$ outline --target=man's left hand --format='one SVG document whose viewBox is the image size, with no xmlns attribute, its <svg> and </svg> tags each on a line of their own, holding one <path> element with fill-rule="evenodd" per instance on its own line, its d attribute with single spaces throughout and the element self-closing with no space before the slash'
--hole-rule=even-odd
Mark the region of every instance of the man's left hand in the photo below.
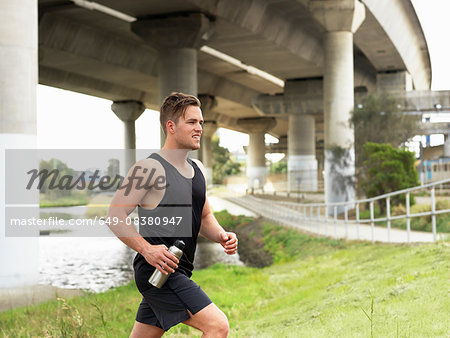
<svg viewBox="0 0 450 338">
<path fill-rule="evenodd" d="M 225 251 L 226 254 L 231 255 L 236 253 L 237 251 L 238 240 L 236 234 L 232 232 L 222 232 L 220 235 L 220 244 L 224 247 Z"/>
</svg>

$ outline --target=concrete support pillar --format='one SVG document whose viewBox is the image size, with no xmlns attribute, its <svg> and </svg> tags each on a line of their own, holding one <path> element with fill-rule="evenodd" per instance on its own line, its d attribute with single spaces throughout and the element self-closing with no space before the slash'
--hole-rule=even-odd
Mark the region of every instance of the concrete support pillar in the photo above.
<svg viewBox="0 0 450 338">
<path fill-rule="evenodd" d="M 181 92 L 183 93 L 197 96 L 197 90 L 198 86 L 197 81 L 197 50 L 193 48 L 162 48 L 159 52 L 159 70 L 158 74 L 159 94 L 159 101 L 161 106 L 164 99 L 172 92 Z M 161 127 L 161 146 L 163 146 L 165 142 L 165 134 Z M 191 158 L 198 158 L 199 156 L 198 151 L 193 151 L 190 155 Z"/>
<path fill-rule="evenodd" d="M 248 190 L 252 191 L 255 189 L 262 189 L 266 183 L 267 171 L 265 163 L 265 134 L 277 124 L 275 118 L 263 118 L 251 118 L 239 119 L 238 123 L 243 129 L 248 131 L 249 137 L 249 143 L 247 157 L 247 174 Z"/>
<path fill-rule="evenodd" d="M 135 122 L 139 117 L 145 110 L 144 104 L 138 101 L 134 101 L 115 101 L 111 106 L 112 110 L 116 115 L 124 124 L 124 149 L 126 149 L 124 163 L 121 163 L 121 172 L 126 174 L 131 166 L 136 162 L 136 156 L 135 152 L 136 146 Z"/>
<path fill-rule="evenodd" d="M 25 201 L 9 201 L 10 192 L 5 191 L 5 161 L 5 149 L 33 149 L 37 148 L 36 105 L 36 88 L 38 81 L 38 44 L 37 40 L 38 26 L 37 0 L 32 0 L 0 1 L 0 53 L 1 57 L 0 70 L 0 184 L 0 288 L 11 288 L 38 284 L 38 238 L 22 238 L 5 237 L 5 225 L 6 204 L 23 204 Z M 39 218 L 39 211 L 36 207 L 39 203 L 39 196 L 37 191 L 32 197 L 35 211 L 31 212 Z M 37 237 L 40 233 L 36 229 L 34 232 Z M 39 166 L 36 158 L 35 169 Z"/>
<path fill-rule="evenodd" d="M 449 158 L 450 158 L 450 134 L 446 134 L 445 136 L 444 134 L 445 139 L 444 148 L 444 157 Z"/>
<path fill-rule="evenodd" d="M 308 115 L 290 114 L 289 117 L 288 144 L 288 191 L 317 191 L 317 162 L 315 154 L 315 122 L 314 118 Z"/>
<path fill-rule="evenodd" d="M 208 121 L 204 123 L 200 149 L 201 153 L 201 160 L 204 165 L 206 173 L 206 180 L 208 185 L 213 184 L 213 174 L 212 151 L 212 137 L 217 129 L 217 125 L 215 121 Z"/>
<path fill-rule="evenodd" d="M 197 81 L 197 50 L 194 48 L 164 48 L 159 51 L 159 70 L 158 74 L 159 94 L 159 100 L 161 105 L 163 101 L 171 92 L 180 92 L 197 96 L 197 90 L 198 86 Z"/>
<path fill-rule="evenodd" d="M 172 92 L 182 92 L 186 94 L 197 95 L 197 49 L 201 47 L 208 39 L 212 33 L 212 24 L 209 19 L 203 13 L 177 13 L 158 18 L 140 19 L 131 24 L 132 31 L 153 47 L 159 50 L 159 72 L 158 76 L 160 104 L 162 104 L 164 98 Z M 161 129 L 161 147 L 165 141 L 164 132 Z M 191 157 L 197 158 L 199 156 L 191 153 Z"/>
<path fill-rule="evenodd" d="M 289 124 L 287 148 L 288 162 L 288 191 L 317 191 L 318 187 L 318 177 L 317 172 L 318 164 L 315 152 L 316 146 L 315 121 L 312 115 L 323 114 L 322 104 L 323 100 L 323 83 L 322 79 L 292 79 L 286 81 L 283 95 L 261 95 L 253 99 L 252 103 L 254 108 L 261 113 L 287 117 L 289 120 Z"/>
<path fill-rule="evenodd" d="M 199 158 L 203 163 L 205 168 L 207 184 L 209 185 L 213 184 L 212 153 L 212 137 L 216 131 L 218 127 L 216 120 L 217 120 L 219 114 L 213 110 L 217 104 L 217 100 L 211 95 L 204 94 L 200 94 L 198 97 L 201 103 L 201 108 L 204 121 L 201 142 Z"/>
<path fill-rule="evenodd" d="M 327 203 L 347 201 L 354 199 L 354 188 L 353 181 L 355 173 L 354 158 L 354 130 L 349 126 L 350 113 L 354 105 L 354 80 L 353 57 L 353 34 L 364 20 L 365 16 L 365 9 L 363 4 L 356 0 L 312 0 L 308 5 L 314 16 L 325 28 L 324 39 L 324 89 L 325 169 L 325 199 Z"/>
</svg>

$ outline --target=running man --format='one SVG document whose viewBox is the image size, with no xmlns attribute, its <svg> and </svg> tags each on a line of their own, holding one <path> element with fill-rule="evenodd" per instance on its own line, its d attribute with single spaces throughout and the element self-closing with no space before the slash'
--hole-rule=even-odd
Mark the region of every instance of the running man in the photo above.
<svg viewBox="0 0 450 338">
<path fill-rule="evenodd" d="M 118 189 L 111 203 L 107 219 L 116 221 L 110 227 L 120 240 L 137 252 L 133 265 L 137 287 L 143 296 L 130 337 L 160 337 L 168 330 L 181 322 L 202 331 L 205 337 L 227 337 L 229 329 L 227 317 L 210 299 L 202 289 L 191 279 L 194 256 L 198 234 L 214 242 L 220 243 L 228 255 L 236 254 L 238 240 L 234 233 L 225 231 L 218 223 L 211 210 L 206 194 L 205 170 L 201 161 L 188 159 L 188 151 L 200 149 L 203 119 L 199 101 L 196 97 L 179 93 L 172 93 L 163 102 L 160 113 L 160 121 L 166 137 L 164 146 L 161 150 L 136 163 L 130 170 L 127 178 L 123 181 L 123 185 L 131 186 L 131 190 L 127 189 Z M 156 268 L 164 274 L 171 273 L 163 287 L 159 289 L 147 282 Z M 180 261 L 167 250 L 178 239 L 182 239 L 186 245 Z M 137 206 L 140 223 L 139 234 L 126 219 Z M 146 182 L 143 189 L 142 182 Z"/>
</svg>

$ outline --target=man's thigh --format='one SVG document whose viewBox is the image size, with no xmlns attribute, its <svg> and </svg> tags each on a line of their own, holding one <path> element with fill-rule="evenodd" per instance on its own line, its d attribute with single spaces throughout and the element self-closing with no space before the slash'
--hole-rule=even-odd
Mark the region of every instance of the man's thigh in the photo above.
<svg viewBox="0 0 450 338">
<path fill-rule="evenodd" d="M 151 325 L 142 323 L 135 321 L 135 323 L 132 330 L 130 334 L 130 338 L 158 338 L 162 336 L 165 332 L 164 330 L 156 326 Z"/>
<path fill-rule="evenodd" d="M 206 330 L 211 327 L 220 326 L 221 324 L 228 323 L 226 315 L 213 303 L 212 303 L 207 306 L 198 312 L 194 316 L 189 312 L 191 317 L 182 323 L 191 326 L 200 330 L 204 332 Z"/>
</svg>

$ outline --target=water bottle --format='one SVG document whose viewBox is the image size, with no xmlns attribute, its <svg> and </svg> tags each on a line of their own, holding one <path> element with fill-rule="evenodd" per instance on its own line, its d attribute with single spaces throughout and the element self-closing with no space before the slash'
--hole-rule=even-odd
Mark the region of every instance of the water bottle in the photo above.
<svg viewBox="0 0 450 338">
<path fill-rule="evenodd" d="M 161 288 L 171 274 L 170 272 L 166 275 L 162 273 L 157 269 L 155 269 L 155 270 L 149 279 L 149 283 L 154 286 L 158 288 Z M 181 258 L 185 244 L 182 240 L 176 240 L 175 243 L 167 250 L 179 259 Z"/>
</svg>

